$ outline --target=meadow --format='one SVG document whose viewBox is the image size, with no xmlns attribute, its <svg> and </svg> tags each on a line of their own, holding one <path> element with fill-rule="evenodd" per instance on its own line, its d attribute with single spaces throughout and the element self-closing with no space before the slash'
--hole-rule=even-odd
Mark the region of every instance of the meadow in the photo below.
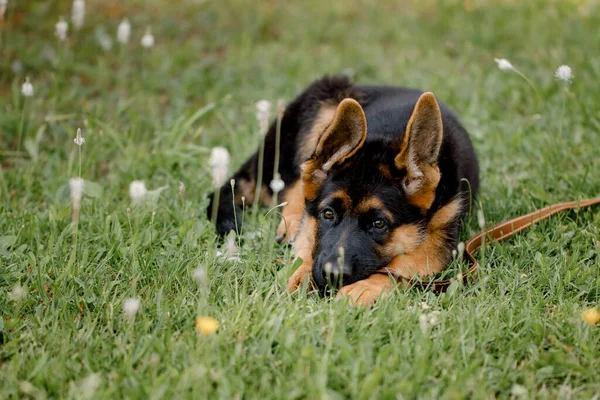
<svg viewBox="0 0 600 400">
<path fill-rule="evenodd" d="M 86 1 L 83 25 L 77 30 L 71 19 L 71 1 L 9 1 L 0 26 L 0 398 L 359 398 L 600 398 L 600 326 L 583 321 L 582 312 L 600 306 L 600 208 L 562 213 L 501 244 L 490 244 L 482 254 L 479 280 L 439 295 L 427 290 L 403 288 L 368 309 L 309 293 L 287 294 L 284 286 L 293 269 L 291 249 L 273 242 L 277 211 L 266 208 L 244 215 L 248 223 L 232 254 L 217 238 L 205 211 L 212 184 L 208 158 L 214 145 L 228 148 L 233 171 L 257 148 L 260 138 L 254 104 L 261 99 L 289 101 L 313 80 L 325 74 L 345 73 L 361 84 L 401 85 L 430 90 L 455 110 L 472 137 L 481 164 L 482 188 L 475 206 L 485 221 L 472 216 L 465 225 L 464 240 L 486 226 L 559 202 L 600 196 L 600 56 L 597 51 L 600 4 L 594 0 L 302 1 Z M 75 220 L 68 180 L 78 177 L 86 180 Z M 151 193 L 135 204 L 128 194 L 131 182 L 141 180 Z M 197 316 L 215 318 L 219 330 L 199 332 L 196 322 Z M 574 72 L 570 84 L 555 77 L 555 70 L 566 63 Z M 117 41 L 118 26 L 126 17 L 131 30 L 128 40 Z M 68 24 L 65 40 L 55 34 L 61 15 Z M 493 59 L 507 58 L 517 70 L 501 70 Z M 86 142 L 74 143 L 78 128 Z"/>
</svg>

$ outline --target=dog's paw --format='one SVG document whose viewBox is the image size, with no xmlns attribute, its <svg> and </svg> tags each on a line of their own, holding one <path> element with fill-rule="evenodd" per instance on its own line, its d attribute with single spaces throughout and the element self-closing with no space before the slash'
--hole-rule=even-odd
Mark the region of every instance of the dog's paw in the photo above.
<svg viewBox="0 0 600 400">
<path fill-rule="evenodd" d="M 345 298 L 349 298 L 351 303 L 356 306 L 372 306 L 378 299 L 387 295 L 391 292 L 392 284 L 388 276 L 381 274 L 375 274 L 368 278 L 343 287 L 337 292 L 336 299 L 340 300 Z"/>
<path fill-rule="evenodd" d="M 300 287 L 308 280 L 310 285 L 311 279 L 312 266 L 308 265 L 302 264 L 292 275 L 288 280 L 287 284 L 287 288 L 288 292 L 294 292 Z"/>
</svg>

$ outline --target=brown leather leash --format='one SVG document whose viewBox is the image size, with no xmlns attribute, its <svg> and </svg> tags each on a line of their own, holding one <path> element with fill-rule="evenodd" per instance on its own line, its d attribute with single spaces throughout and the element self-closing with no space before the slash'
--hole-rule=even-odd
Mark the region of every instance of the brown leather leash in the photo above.
<svg viewBox="0 0 600 400">
<path fill-rule="evenodd" d="M 473 236 L 465 242 L 465 253 L 471 265 L 469 269 L 461 274 L 463 282 L 466 284 L 470 281 L 478 278 L 478 263 L 474 255 L 484 243 L 488 243 L 492 241 L 499 242 L 505 240 L 526 229 L 536 222 L 546 219 L 553 215 L 562 211 L 587 207 L 598 204 L 600 204 L 600 197 L 592 199 L 561 203 L 543 208 L 522 216 L 500 223 L 482 231 Z M 426 281 L 410 280 L 408 285 L 429 288 L 436 292 L 445 292 L 452 282 L 456 280 L 456 277 L 451 279 Z"/>
</svg>

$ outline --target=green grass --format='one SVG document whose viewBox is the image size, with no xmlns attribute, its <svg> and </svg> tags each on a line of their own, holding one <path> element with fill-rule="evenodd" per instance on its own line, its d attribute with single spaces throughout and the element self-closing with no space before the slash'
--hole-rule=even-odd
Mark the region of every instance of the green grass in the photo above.
<svg viewBox="0 0 600 400">
<path fill-rule="evenodd" d="M 85 28 L 62 44 L 52 35 L 59 15 L 70 16 L 70 1 L 9 1 L 8 20 L 0 28 L 0 398 L 32 397 L 163 398 L 495 398 L 590 398 L 600 392 L 600 328 L 582 322 L 581 311 L 600 305 L 600 209 L 594 208 L 554 216 L 508 242 L 487 247 L 479 281 L 441 296 L 419 289 L 400 290 L 367 310 L 309 294 L 289 295 L 282 289 L 293 268 L 289 251 L 272 243 L 269 225 L 277 222 L 275 212 L 263 220 L 262 236 L 251 236 L 260 226 L 249 226 L 241 246 L 241 261 L 228 261 L 217 254 L 219 245 L 204 212 L 210 180 L 207 158 L 212 145 L 228 146 L 236 168 L 259 144 L 253 103 L 261 98 L 291 100 L 306 84 L 324 74 L 352 70 L 356 82 L 404 85 L 430 90 L 455 109 L 472 135 L 481 162 L 482 188 L 478 201 L 489 225 L 558 202 L 600 195 L 600 116 L 600 57 L 595 53 L 600 7 L 585 1 L 472 1 L 428 2 L 246 2 L 88 1 Z M 82 178 L 97 185 L 87 185 L 75 244 L 66 182 L 80 173 L 78 153 L 73 141 L 77 127 L 83 127 Z M 132 22 L 132 41 L 104 52 L 97 43 L 95 31 L 102 28 L 113 37 L 121 17 Z M 141 178 L 151 190 L 166 186 L 154 202 L 132 207 L 127 191 L 130 181 Z M 499 71 L 492 58 L 505 56 L 534 82 L 544 103 L 539 105 L 532 90 L 517 74 Z M 36 91 L 26 104 L 23 152 L 17 153 L 23 103 L 19 87 L 28 75 Z M 194 331 L 194 318 L 199 315 L 213 316 L 221 323 L 217 335 L 201 336 Z M 552 75 L 560 64 L 570 64 L 575 75 L 562 112 L 563 86 Z M 123 300 L 137 296 L 143 305 L 133 320 L 122 315 Z M 429 332 L 420 330 L 419 315 L 439 310 L 438 322 Z M 156 38 L 156 46 L 144 52 L 138 42 L 149 24 Z M 191 275 L 201 265 L 209 278 L 200 286 Z M 474 217 L 465 229 L 464 238 L 478 231 Z M 22 300 L 14 297 L 17 284 L 28 292 Z M 179 181 L 186 184 L 185 197 L 178 196 Z"/>
</svg>

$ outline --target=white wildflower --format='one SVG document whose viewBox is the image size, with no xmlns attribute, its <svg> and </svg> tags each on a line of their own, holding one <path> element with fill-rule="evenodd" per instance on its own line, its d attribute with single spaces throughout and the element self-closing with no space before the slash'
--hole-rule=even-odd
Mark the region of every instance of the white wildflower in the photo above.
<svg viewBox="0 0 600 400">
<path fill-rule="evenodd" d="M 282 191 L 285 187 L 285 182 L 281 179 L 279 175 L 277 175 L 270 183 L 270 187 L 274 193 L 278 193 Z"/>
<path fill-rule="evenodd" d="M 422 309 L 426 310 L 430 309 L 430 306 L 425 302 L 421 302 L 420 304 Z"/>
<path fill-rule="evenodd" d="M 58 38 L 61 41 L 65 41 L 67 36 L 68 27 L 68 23 L 61 17 L 57 23 L 55 25 L 55 34 Z"/>
<path fill-rule="evenodd" d="M 457 246 L 457 253 L 458 257 L 462 257 L 465 249 L 465 243 L 463 242 L 459 242 Z"/>
<path fill-rule="evenodd" d="M 438 323 L 438 318 L 440 315 L 440 311 L 434 311 L 427 314 L 423 314 L 419 315 L 419 325 L 420 329 L 424 335 L 428 334 L 432 327 Z"/>
<path fill-rule="evenodd" d="M 477 212 L 477 219 L 478 225 L 480 229 L 484 229 L 485 225 L 485 219 L 484 214 L 482 209 L 478 209 Z"/>
<path fill-rule="evenodd" d="M 239 261 L 239 250 L 235 242 L 235 239 L 233 235 L 229 235 L 227 239 L 226 238 L 225 249 L 225 255 L 228 260 L 233 261 Z"/>
<path fill-rule="evenodd" d="M 8 0 L 0 0 L 0 20 L 2 20 L 3 19 L 7 8 Z"/>
<path fill-rule="evenodd" d="M 72 11 L 71 20 L 75 29 L 78 30 L 82 28 L 84 23 L 85 9 L 85 0 L 74 0 L 72 6 Z"/>
<path fill-rule="evenodd" d="M 13 301 L 19 301 L 25 299 L 27 295 L 27 291 L 26 288 L 22 287 L 23 286 L 17 284 L 17 285 L 13 286 L 13 288 L 9 294 L 8 295 L 9 299 Z"/>
<path fill-rule="evenodd" d="M 155 40 L 154 42 L 154 37 L 151 33 L 150 28 L 148 28 L 143 36 L 141 40 L 141 45 L 145 48 L 151 48 L 154 46 Z"/>
<path fill-rule="evenodd" d="M 193 271 L 192 275 L 195 281 L 199 284 L 203 284 L 206 282 L 207 276 L 205 269 L 203 266 L 199 266 Z"/>
<path fill-rule="evenodd" d="M 106 32 L 102 27 L 96 28 L 95 35 L 95 36 L 98 42 L 104 51 L 109 51 L 113 48 L 113 43 L 112 39 Z"/>
<path fill-rule="evenodd" d="M 563 81 L 570 84 L 573 77 L 572 70 L 568 65 L 560 65 L 562 66 L 558 67 L 554 75 L 558 79 Z"/>
<path fill-rule="evenodd" d="M 69 180 L 69 185 L 72 202 L 75 208 L 79 208 L 82 197 L 84 190 L 84 180 L 81 178 L 73 178 Z"/>
<path fill-rule="evenodd" d="M 118 27 L 117 34 L 117 41 L 123 44 L 127 44 L 130 38 L 131 32 L 131 26 L 128 20 L 127 19 L 123 19 L 119 25 Z"/>
<path fill-rule="evenodd" d="M 139 204 L 143 202 L 148 192 L 144 182 L 145 181 L 136 180 L 131 183 L 129 189 L 129 194 L 134 204 Z"/>
<path fill-rule="evenodd" d="M 34 92 L 34 90 L 29 78 L 27 76 L 25 81 L 22 85 L 21 91 L 24 97 L 29 97 L 33 96 Z"/>
<path fill-rule="evenodd" d="M 210 166 L 213 179 L 213 185 L 218 188 L 222 186 L 225 183 L 228 173 L 230 158 L 229 152 L 223 147 L 218 146 L 211 149 L 211 154 L 209 160 L 209 166 Z"/>
<path fill-rule="evenodd" d="M 496 58 L 494 58 L 494 60 L 497 64 L 500 70 L 505 71 L 510 71 L 515 69 L 513 65 L 506 59 L 500 58 L 502 59 Z"/>
<path fill-rule="evenodd" d="M 271 103 L 267 100 L 260 100 L 255 104 L 256 110 L 256 117 L 258 121 L 259 125 L 259 130 L 262 136 L 267 134 L 270 115 Z"/>
<path fill-rule="evenodd" d="M 74 143 L 79 146 L 82 146 L 83 143 L 85 143 L 85 137 L 84 139 L 81 135 L 81 130 L 82 129 L 78 128 L 76 134 L 76 138 L 74 139 Z"/>
<path fill-rule="evenodd" d="M 135 316 L 139 310 L 140 308 L 140 300 L 136 298 L 129 298 L 124 301 L 123 306 L 123 311 L 127 316 L 131 318 Z"/>
<path fill-rule="evenodd" d="M 182 198 L 184 196 L 186 188 L 185 184 L 182 182 L 180 182 L 179 185 L 179 194 Z"/>
</svg>

